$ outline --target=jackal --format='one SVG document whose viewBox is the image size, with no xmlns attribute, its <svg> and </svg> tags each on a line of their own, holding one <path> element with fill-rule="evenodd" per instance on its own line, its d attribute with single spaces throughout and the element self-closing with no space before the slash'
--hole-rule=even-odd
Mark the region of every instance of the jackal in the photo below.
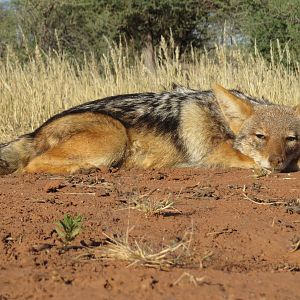
<svg viewBox="0 0 300 300">
<path fill-rule="evenodd" d="M 0 174 L 8 174 L 14 172 L 27 172 L 72 173 L 104 166 L 152 168 L 167 167 L 220 167 L 261 168 L 278 172 L 298 169 L 297 164 L 300 153 L 300 108 L 273 104 L 267 100 L 254 98 L 235 90 L 230 91 L 216 84 L 211 91 L 199 91 L 180 87 L 170 92 L 129 94 L 110 97 L 85 103 L 62 112 L 49 119 L 32 133 L 26 134 L 9 143 L 0 145 Z"/>
</svg>

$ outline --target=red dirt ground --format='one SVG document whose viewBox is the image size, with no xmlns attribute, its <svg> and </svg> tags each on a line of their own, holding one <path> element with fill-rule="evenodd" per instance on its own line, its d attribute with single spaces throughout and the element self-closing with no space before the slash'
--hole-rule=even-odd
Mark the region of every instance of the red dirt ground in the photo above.
<svg viewBox="0 0 300 300">
<path fill-rule="evenodd" d="M 300 191 L 299 186 L 300 172 L 288 174 L 274 174 L 260 178 L 254 178 L 250 170 L 205 170 L 193 169 L 167 170 L 102 170 L 92 174 L 61 177 L 45 175 L 13 175 L 0 177 L 0 300 L 17 299 L 200 299 L 300 299 L 300 250 L 296 247 L 300 237 Z M 178 266 L 167 268 L 151 268 L 137 264 L 130 266 L 128 262 L 102 258 L 94 254 L 107 247 L 107 239 L 103 233 L 110 236 L 125 235 L 128 228 L 133 228 L 129 233 L 129 242 L 133 245 L 135 240 L 156 251 L 181 239 L 186 232 L 192 232 L 191 244 Z M 80 214 L 84 216 L 84 229 L 65 250 L 55 230 L 55 223 L 68 213 L 73 215 Z M 146 216 L 143 212 L 127 208 L 132 199 L 149 197 L 153 201 L 168 199 L 174 200 L 176 209 L 159 215 Z"/>
</svg>

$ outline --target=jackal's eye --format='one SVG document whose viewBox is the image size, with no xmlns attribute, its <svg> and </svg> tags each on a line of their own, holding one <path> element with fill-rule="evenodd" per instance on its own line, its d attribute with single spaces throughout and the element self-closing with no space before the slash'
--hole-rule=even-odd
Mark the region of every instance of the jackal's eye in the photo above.
<svg viewBox="0 0 300 300">
<path fill-rule="evenodd" d="M 286 141 L 290 142 L 297 141 L 297 136 L 288 136 L 287 138 L 286 136 Z"/>
<path fill-rule="evenodd" d="M 257 133 L 257 134 L 254 135 L 258 138 L 258 139 L 263 140 L 266 138 L 265 135 Z"/>
</svg>

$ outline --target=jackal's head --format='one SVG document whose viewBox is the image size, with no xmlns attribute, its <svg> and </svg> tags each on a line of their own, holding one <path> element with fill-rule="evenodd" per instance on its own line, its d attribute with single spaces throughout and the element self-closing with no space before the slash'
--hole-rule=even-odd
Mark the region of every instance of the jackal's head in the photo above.
<svg viewBox="0 0 300 300">
<path fill-rule="evenodd" d="M 213 89 L 218 102 L 225 119 L 235 135 L 233 146 L 245 155 L 252 158 L 260 167 L 275 172 L 289 171 L 298 169 L 297 164 L 300 154 L 300 106 L 292 107 L 281 105 L 266 105 L 262 104 L 254 105 L 249 101 L 239 98 L 221 86 L 215 85 Z"/>
</svg>

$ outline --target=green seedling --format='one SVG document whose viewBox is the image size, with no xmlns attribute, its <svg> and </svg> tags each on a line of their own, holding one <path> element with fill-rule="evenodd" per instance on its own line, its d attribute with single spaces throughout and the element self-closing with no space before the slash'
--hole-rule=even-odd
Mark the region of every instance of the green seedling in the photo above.
<svg viewBox="0 0 300 300">
<path fill-rule="evenodd" d="M 75 239 L 75 238 L 82 230 L 83 216 L 79 215 L 73 217 L 68 214 L 66 215 L 65 215 L 63 219 L 57 222 L 56 223 L 56 227 L 55 229 L 57 233 L 60 237 L 65 243 L 68 243 Z"/>
</svg>

